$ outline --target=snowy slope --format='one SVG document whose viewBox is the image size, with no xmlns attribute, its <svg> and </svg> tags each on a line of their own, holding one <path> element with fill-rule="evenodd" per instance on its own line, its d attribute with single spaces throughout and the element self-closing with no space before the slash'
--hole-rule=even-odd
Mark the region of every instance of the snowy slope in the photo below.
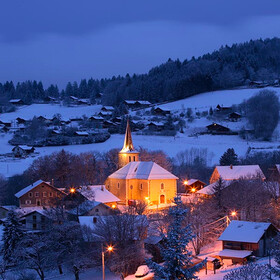
<svg viewBox="0 0 280 280">
<path fill-rule="evenodd" d="M 17 111 L 9 113 L 5 113 L 0 115 L 0 120 L 5 121 L 12 121 L 19 117 L 25 119 L 31 119 L 35 116 L 42 116 L 48 118 L 52 118 L 54 114 L 61 113 L 62 119 L 67 120 L 73 117 L 80 117 L 84 115 L 91 116 L 96 113 L 100 111 L 102 105 L 80 106 L 69 107 L 63 106 L 56 104 L 31 104 L 33 105 L 19 107 Z"/>
<path fill-rule="evenodd" d="M 219 104 L 225 106 L 231 106 L 235 104 L 240 104 L 245 100 L 251 97 L 262 89 L 257 89 L 247 88 L 245 89 L 240 89 L 228 90 L 208 92 L 197 95 L 184 99 L 169 103 L 164 104 L 159 107 L 164 108 L 173 110 L 171 111 L 181 110 L 184 105 L 184 109 L 190 108 L 195 109 L 199 111 L 208 110 L 211 106 L 213 109 Z M 268 87 L 264 89 L 275 91 L 280 98 L 280 88 Z"/>
</svg>

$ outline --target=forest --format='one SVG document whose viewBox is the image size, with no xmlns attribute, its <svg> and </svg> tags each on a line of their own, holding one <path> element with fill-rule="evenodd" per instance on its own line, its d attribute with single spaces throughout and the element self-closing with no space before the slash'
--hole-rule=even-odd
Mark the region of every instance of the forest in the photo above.
<svg viewBox="0 0 280 280">
<path fill-rule="evenodd" d="M 56 85 L 51 85 L 45 88 L 41 81 L 27 81 L 14 84 L 11 80 L 0 84 L 0 104 L 4 105 L 11 99 L 20 98 L 27 104 L 43 100 L 48 96 L 58 98 L 66 103 L 70 96 L 75 96 L 79 98 L 88 98 L 94 105 L 96 97 L 99 93 L 103 93 L 102 98 L 102 104 L 117 106 L 125 99 L 138 100 L 147 100 L 153 103 L 156 102 L 173 101 L 191 96 L 204 92 L 216 90 L 232 88 L 248 84 L 252 81 L 272 82 L 280 77 L 280 67 L 278 62 L 280 59 L 280 38 L 264 39 L 260 39 L 230 46 L 221 46 L 220 49 L 197 58 L 193 57 L 191 59 L 182 61 L 169 59 L 167 62 L 153 68 L 146 74 L 137 74 L 113 77 L 109 79 L 83 79 L 79 82 L 68 82 L 65 88 L 60 90 Z"/>
</svg>

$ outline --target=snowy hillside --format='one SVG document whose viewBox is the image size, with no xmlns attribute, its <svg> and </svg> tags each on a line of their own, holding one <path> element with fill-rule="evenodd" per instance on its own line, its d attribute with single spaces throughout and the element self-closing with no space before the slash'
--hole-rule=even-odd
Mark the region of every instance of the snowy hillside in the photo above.
<svg viewBox="0 0 280 280">
<path fill-rule="evenodd" d="M 222 106 L 231 106 L 235 104 L 239 104 L 245 100 L 251 97 L 262 89 L 255 88 L 247 88 L 245 89 L 240 89 L 217 91 L 209 92 L 200 94 L 184 99 L 161 105 L 161 108 L 165 109 L 169 109 L 172 111 L 181 110 L 183 106 L 185 109 L 190 108 L 200 111 L 207 110 L 211 107 L 214 109 L 219 103 Z M 272 90 L 276 92 L 279 98 L 280 96 L 280 88 L 271 87 L 267 87 L 266 90 Z"/>
</svg>

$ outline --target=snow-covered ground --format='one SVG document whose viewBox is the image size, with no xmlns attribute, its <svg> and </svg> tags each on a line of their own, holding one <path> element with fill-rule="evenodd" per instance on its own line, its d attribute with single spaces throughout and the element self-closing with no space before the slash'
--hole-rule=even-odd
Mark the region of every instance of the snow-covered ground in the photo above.
<svg viewBox="0 0 280 280">
<path fill-rule="evenodd" d="M 184 99 L 164 104 L 159 107 L 164 108 L 172 110 L 170 111 L 180 110 L 184 107 L 185 109 L 190 108 L 200 111 L 209 110 L 210 107 L 215 108 L 219 104 L 222 106 L 231 106 L 235 104 L 240 104 L 245 100 L 251 97 L 262 89 L 245 88 L 247 89 L 238 89 L 218 91 L 208 92 L 197 95 Z M 266 90 L 272 90 L 276 92 L 279 98 L 280 96 L 280 88 L 268 87 L 267 86 Z"/>
<path fill-rule="evenodd" d="M 0 120 L 5 121 L 12 121 L 19 117 L 25 119 L 31 119 L 35 116 L 42 116 L 46 118 L 52 118 L 55 114 L 59 113 L 62 117 L 63 120 L 67 120 L 70 118 L 80 117 L 84 115 L 91 116 L 97 113 L 101 110 L 102 105 L 80 106 L 76 106 L 70 107 L 62 106 L 58 104 L 31 104 L 33 105 L 23 106 L 19 108 L 14 112 L 1 114 Z"/>
</svg>

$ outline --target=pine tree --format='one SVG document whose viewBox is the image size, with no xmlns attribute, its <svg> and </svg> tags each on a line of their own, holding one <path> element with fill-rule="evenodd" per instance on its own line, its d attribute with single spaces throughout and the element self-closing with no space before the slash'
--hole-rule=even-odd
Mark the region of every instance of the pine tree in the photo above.
<svg viewBox="0 0 280 280">
<path fill-rule="evenodd" d="M 5 261 L 11 261 L 12 259 L 13 253 L 17 245 L 21 240 L 23 236 L 23 232 L 21 229 L 21 225 L 18 218 L 13 210 L 8 213 L 7 219 L 4 224 L 3 234 L 2 238 L 3 244 L 3 257 Z"/>
<path fill-rule="evenodd" d="M 201 268 L 204 263 L 198 265 L 192 266 L 192 260 L 191 251 L 187 251 L 187 246 L 193 237 L 190 225 L 183 226 L 184 219 L 188 210 L 184 206 L 182 202 L 180 197 L 175 197 L 173 202 L 177 205 L 170 208 L 168 214 L 171 220 L 171 222 L 168 228 L 166 242 L 165 247 L 161 247 L 161 251 L 164 262 L 164 264 L 160 265 L 154 262 L 150 259 L 146 261 L 149 267 L 151 268 L 155 275 L 155 279 L 176 280 L 186 280 L 197 279 L 195 273 Z"/>
<path fill-rule="evenodd" d="M 238 164 L 238 157 L 233 148 L 230 148 L 221 156 L 220 161 L 220 165 L 225 166 L 230 165 L 234 165 Z"/>
</svg>

